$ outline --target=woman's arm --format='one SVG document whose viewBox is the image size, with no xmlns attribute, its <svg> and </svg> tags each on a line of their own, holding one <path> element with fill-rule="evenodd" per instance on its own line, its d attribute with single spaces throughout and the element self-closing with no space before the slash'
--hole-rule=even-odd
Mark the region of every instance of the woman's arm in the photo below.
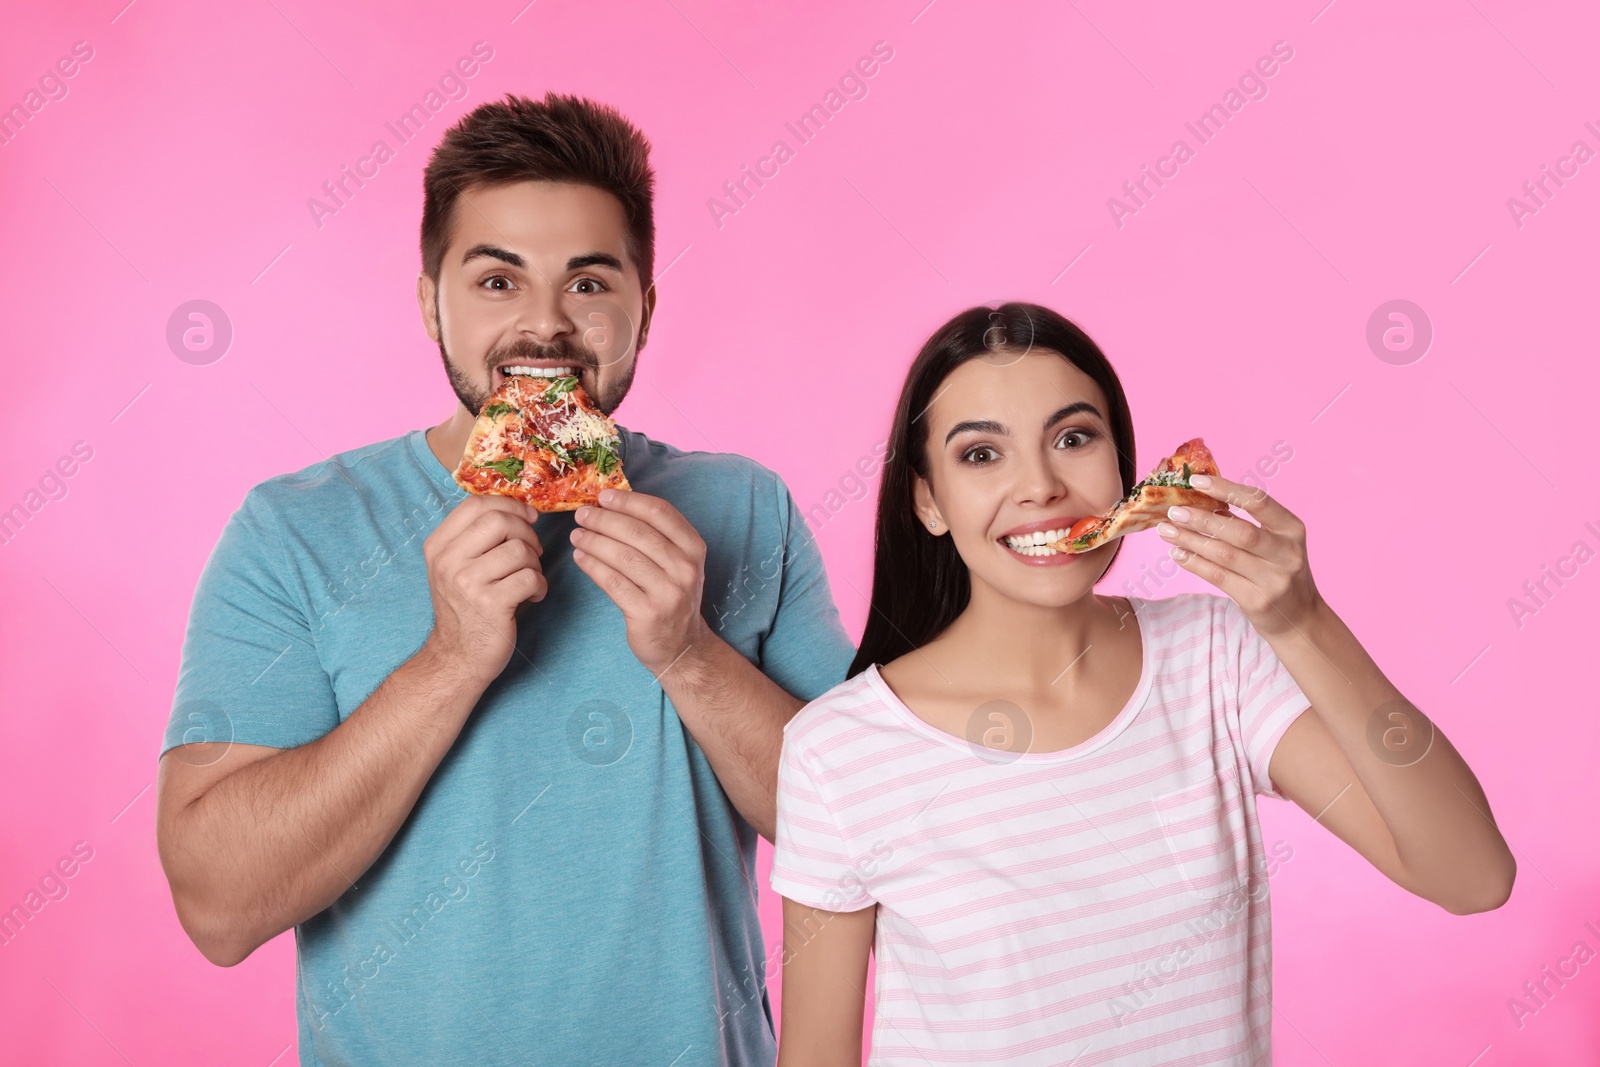
<svg viewBox="0 0 1600 1067">
<path fill-rule="evenodd" d="M 784 929 L 780 1039 L 777 1067 L 861 1067 L 866 971 L 875 931 L 876 905 L 852 912 L 836 912 L 814 909 L 785 898 L 783 902 Z"/>
<path fill-rule="evenodd" d="M 1162 529 L 1184 566 L 1234 599 L 1313 705 L 1281 737 L 1269 770 L 1276 786 L 1401 886 L 1459 915 L 1492 909 L 1508 900 L 1515 877 L 1516 862 L 1493 820 L 1485 794 L 1465 761 L 1437 728 L 1385 676 L 1346 625 L 1316 592 L 1306 557 L 1305 528 L 1299 519 L 1265 493 L 1215 476 L 1195 488 L 1246 511 L 1261 524 L 1193 508 Z"/>
</svg>

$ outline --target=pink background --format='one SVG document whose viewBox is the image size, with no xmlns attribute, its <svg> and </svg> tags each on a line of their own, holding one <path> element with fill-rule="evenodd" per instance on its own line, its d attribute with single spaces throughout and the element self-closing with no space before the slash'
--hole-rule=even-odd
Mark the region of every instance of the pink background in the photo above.
<svg viewBox="0 0 1600 1067">
<path fill-rule="evenodd" d="M 1507 1002 L 1583 942 L 1600 951 L 1597 753 L 1592 658 L 1600 563 L 1588 562 L 1519 626 L 1507 601 L 1580 542 L 1600 551 L 1594 320 L 1600 162 L 1589 162 L 1520 227 L 1506 202 L 1600 124 L 1592 7 L 1502 0 L 1390 5 L 1353 0 L 1207 5 L 860 3 L 752 8 L 724 0 L 605 4 L 351 5 L 336 13 L 307 0 L 219 6 L 179 0 L 101 0 L 89 5 L 8 5 L 0 38 L 0 104 L 10 106 L 81 39 L 94 55 L 0 152 L 6 350 L 0 507 L 39 505 L 1 549 L 0 908 L 10 909 L 80 840 L 93 855 L 0 954 L 0 1059 L 7 1063 L 282 1064 L 294 1061 L 293 940 L 285 935 L 230 971 L 207 964 L 178 928 L 154 848 L 154 774 L 193 583 L 227 516 L 255 482 L 441 419 L 454 402 L 413 304 L 421 167 L 439 132 L 473 105 L 507 92 L 579 91 L 614 103 L 655 142 L 661 306 L 622 422 L 683 447 L 742 452 L 780 471 L 815 523 L 846 627 L 859 634 L 869 582 L 871 499 L 848 499 L 853 467 L 882 437 L 905 367 L 928 332 L 961 307 L 1011 298 L 1045 302 L 1085 325 L 1121 370 L 1135 410 L 1141 469 L 1197 433 L 1236 477 L 1282 442 L 1294 453 L 1265 484 L 1307 521 L 1318 584 L 1398 685 L 1437 720 L 1477 771 L 1521 866 L 1513 899 L 1496 913 L 1457 918 L 1398 889 L 1289 803 L 1264 804 L 1263 835 L 1295 850 L 1274 881 L 1277 1063 L 1284 1064 L 1563 1064 L 1600 1061 L 1600 963 L 1583 967 L 1519 1025 Z M 317 227 L 306 204 L 481 39 L 494 57 L 344 208 Z M 232 347 L 209 366 L 179 361 L 164 338 L 169 314 L 192 298 L 217 302 L 233 323 Z M 1397 297 L 1420 304 L 1435 329 L 1430 350 L 1405 366 L 1379 359 L 1364 338 L 1370 314 Z M 808 145 L 784 129 L 880 39 L 894 55 Z M 1294 54 L 1208 145 L 1185 129 L 1281 39 Z M 1120 228 L 1106 202 L 1183 137 L 1196 154 Z M 707 201 L 783 137 L 796 153 L 737 214 L 716 221 Z M 1120 594 L 1165 548 L 1151 534 L 1132 539 L 1102 590 Z M 91 451 L 54 499 L 27 496 L 80 439 Z M 779 930 L 762 848 L 763 916 L 775 949 Z M 1144 596 L 1206 587 L 1185 575 L 1145 586 Z"/>
</svg>

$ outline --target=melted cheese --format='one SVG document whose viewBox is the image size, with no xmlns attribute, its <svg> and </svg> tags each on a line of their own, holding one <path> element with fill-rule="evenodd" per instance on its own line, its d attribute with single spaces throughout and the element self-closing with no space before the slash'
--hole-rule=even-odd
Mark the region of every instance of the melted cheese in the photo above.
<svg viewBox="0 0 1600 1067">
<path fill-rule="evenodd" d="M 569 416 L 551 428 L 550 438 L 567 448 L 588 447 L 598 442 L 611 440 L 615 435 L 609 421 L 603 417 L 573 407 Z"/>
</svg>

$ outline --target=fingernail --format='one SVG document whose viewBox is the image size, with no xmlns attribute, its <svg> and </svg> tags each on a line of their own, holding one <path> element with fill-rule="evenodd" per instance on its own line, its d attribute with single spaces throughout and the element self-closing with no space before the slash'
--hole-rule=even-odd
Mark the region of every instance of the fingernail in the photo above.
<svg viewBox="0 0 1600 1067">
<path fill-rule="evenodd" d="M 1188 558 L 1189 554 L 1187 550 L 1177 546 L 1173 546 L 1169 551 L 1170 556 L 1175 560 L 1180 562 Z"/>
<path fill-rule="evenodd" d="M 1176 538 L 1178 534 L 1177 528 L 1169 523 L 1163 522 L 1158 524 L 1157 531 L 1163 538 L 1172 539 Z"/>
<path fill-rule="evenodd" d="M 1212 482 L 1210 476 L 1204 475 L 1192 475 L 1190 478 L 1190 484 L 1194 487 L 1203 489 L 1211 487 Z"/>
<path fill-rule="evenodd" d="M 603 504 L 609 504 L 613 502 L 615 495 L 613 490 L 608 489 L 602 491 L 598 496 L 599 502 Z"/>
<path fill-rule="evenodd" d="M 1168 516 L 1175 521 L 1181 522 L 1185 522 L 1189 520 L 1190 514 L 1188 509 L 1180 505 L 1174 505 L 1169 507 L 1168 512 Z"/>
<path fill-rule="evenodd" d="M 586 505 L 577 509 L 575 513 L 575 519 L 580 522 L 587 519 L 592 510 L 590 506 Z"/>
</svg>

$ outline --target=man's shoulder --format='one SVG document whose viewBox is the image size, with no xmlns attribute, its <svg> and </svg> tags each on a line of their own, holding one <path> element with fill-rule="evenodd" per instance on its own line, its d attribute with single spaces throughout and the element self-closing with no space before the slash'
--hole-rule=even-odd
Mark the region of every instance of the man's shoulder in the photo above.
<svg viewBox="0 0 1600 1067">
<path fill-rule="evenodd" d="M 697 475 L 755 478 L 783 483 L 774 471 L 752 458 L 736 453 L 712 450 L 686 449 L 651 437 L 641 432 L 618 426 L 619 433 L 628 439 L 624 454 L 624 464 L 645 465 L 653 475 L 657 473 L 670 477 Z"/>
<path fill-rule="evenodd" d="M 340 452 L 298 470 L 274 476 L 254 485 L 246 494 L 240 509 L 255 518 L 268 513 L 281 522 L 326 514 L 336 515 L 356 506 L 371 509 L 372 502 L 385 500 L 400 483 L 413 483 L 422 476 L 411 456 L 410 433 Z"/>
<path fill-rule="evenodd" d="M 720 509 L 737 510 L 760 517 L 783 514 L 788 487 L 780 475 L 755 459 L 736 453 L 711 450 L 686 449 L 619 426 L 619 432 L 627 438 L 623 458 L 623 469 L 634 489 L 673 501 L 681 509 L 686 501 L 714 505 Z"/>
</svg>

